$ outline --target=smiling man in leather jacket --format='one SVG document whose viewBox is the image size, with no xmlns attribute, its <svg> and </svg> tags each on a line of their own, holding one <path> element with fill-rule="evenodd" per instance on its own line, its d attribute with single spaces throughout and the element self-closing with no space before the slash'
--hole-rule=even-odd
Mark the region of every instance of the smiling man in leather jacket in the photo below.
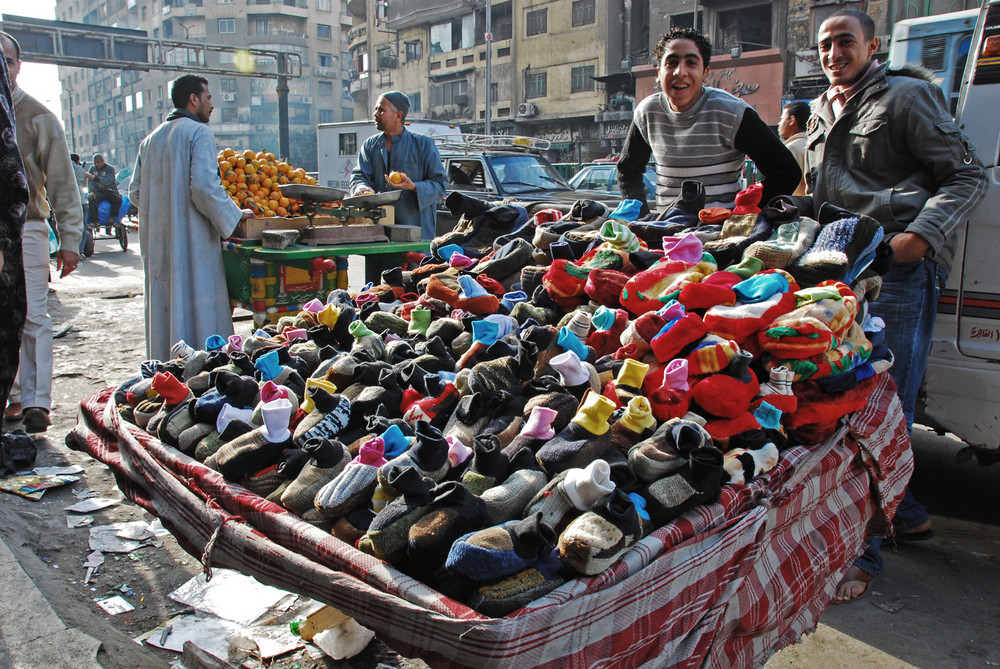
<svg viewBox="0 0 1000 669">
<path fill-rule="evenodd" d="M 894 355 L 892 372 L 910 429 L 928 355 L 938 299 L 953 256 L 955 232 L 984 195 L 987 177 L 973 150 L 948 111 L 940 88 L 914 68 L 891 72 L 872 57 L 880 46 L 872 19 L 863 13 L 843 10 L 823 21 L 818 36 L 820 63 L 830 83 L 829 89 L 813 101 L 807 128 L 806 170 L 816 211 L 824 201 L 879 221 L 893 250 L 893 265 L 883 279 L 880 297 L 870 305 L 870 313 L 885 320 L 886 343 Z M 848 601 L 863 596 L 882 567 L 879 537 L 874 537 L 838 586 L 836 601 Z M 897 539 L 915 539 L 930 537 L 930 516 L 908 490 L 893 520 Z"/>
</svg>

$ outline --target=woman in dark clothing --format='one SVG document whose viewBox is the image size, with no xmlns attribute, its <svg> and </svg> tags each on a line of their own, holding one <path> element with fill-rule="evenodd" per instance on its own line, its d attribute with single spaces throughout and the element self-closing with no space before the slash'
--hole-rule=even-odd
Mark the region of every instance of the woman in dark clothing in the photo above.
<svg viewBox="0 0 1000 669">
<path fill-rule="evenodd" d="M 21 157 L 16 144 L 14 118 L 6 62 L 0 59 L 0 174 L 0 408 L 6 408 L 8 395 L 18 368 L 21 335 L 25 319 L 26 303 L 22 255 L 22 232 L 28 200 L 28 188 Z"/>
</svg>

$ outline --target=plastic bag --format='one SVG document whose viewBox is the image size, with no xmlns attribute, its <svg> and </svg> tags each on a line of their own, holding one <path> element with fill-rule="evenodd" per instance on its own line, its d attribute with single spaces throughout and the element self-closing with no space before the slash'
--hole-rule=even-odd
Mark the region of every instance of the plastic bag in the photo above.
<svg viewBox="0 0 1000 669">
<path fill-rule="evenodd" d="M 0 439 L 0 475 L 5 476 L 33 468 L 37 454 L 37 448 L 33 439 L 26 434 L 20 429 L 3 433 Z"/>
</svg>

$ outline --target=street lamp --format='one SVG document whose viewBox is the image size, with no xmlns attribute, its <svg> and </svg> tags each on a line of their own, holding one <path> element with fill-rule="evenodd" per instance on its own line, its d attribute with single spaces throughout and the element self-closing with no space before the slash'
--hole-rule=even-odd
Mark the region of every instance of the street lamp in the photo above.
<svg viewBox="0 0 1000 669">
<path fill-rule="evenodd" d="M 72 91 L 63 82 L 62 90 L 67 94 L 68 106 L 70 121 L 70 141 L 73 153 L 77 153 L 75 142 L 75 121 L 73 111 Z"/>
</svg>

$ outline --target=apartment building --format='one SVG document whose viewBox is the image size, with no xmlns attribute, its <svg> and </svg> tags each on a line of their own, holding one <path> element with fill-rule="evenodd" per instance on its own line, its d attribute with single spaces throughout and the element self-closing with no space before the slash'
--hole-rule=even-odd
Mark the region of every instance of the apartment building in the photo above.
<svg viewBox="0 0 1000 669">
<path fill-rule="evenodd" d="M 556 161 L 587 161 L 619 151 L 636 100 L 632 69 L 633 57 L 644 57 L 649 48 L 646 27 L 649 0 L 510 0 L 490 3 L 461 0 L 352 0 L 347 7 L 356 19 L 348 37 L 351 62 L 350 85 L 356 117 L 369 116 L 379 93 L 397 88 L 411 97 L 411 116 L 455 122 L 467 132 L 483 133 L 486 119 L 486 10 L 490 7 L 492 39 L 490 65 L 491 133 L 537 136 L 552 141 L 551 158 Z"/>
<path fill-rule="evenodd" d="M 291 161 L 308 169 L 316 169 L 316 127 L 318 123 L 353 119 L 353 101 L 349 94 L 347 36 L 353 19 L 346 11 L 346 0 L 56 0 L 56 18 L 63 21 L 144 30 L 149 38 L 230 45 L 233 51 L 207 53 L 208 66 L 253 72 L 275 71 L 272 59 L 257 59 L 239 49 L 256 48 L 298 55 L 303 76 L 289 79 L 288 112 Z M 63 114 L 72 149 L 86 158 L 99 151 L 118 169 L 132 166 L 140 141 L 172 110 L 169 94 L 171 80 L 199 65 L 195 52 L 179 48 L 166 50 L 167 63 L 176 66 L 176 71 L 88 69 L 60 66 Z M 216 108 L 212 118 L 212 127 L 220 147 L 278 151 L 278 98 L 275 78 L 231 76 L 207 75 Z"/>
</svg>

